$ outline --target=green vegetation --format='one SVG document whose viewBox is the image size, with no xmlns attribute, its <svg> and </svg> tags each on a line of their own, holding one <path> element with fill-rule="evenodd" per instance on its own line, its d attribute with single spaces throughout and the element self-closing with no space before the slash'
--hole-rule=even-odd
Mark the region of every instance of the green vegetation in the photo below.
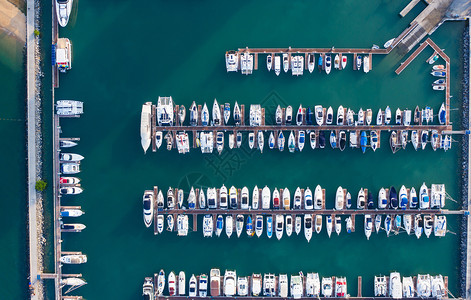
<svg viewBox="0 0 471 300">
<path fill-rule="evenodd" d="M 37 38 L 40 34 L 40 33 L 36 28 L 34 31 L 34 34 Z"/>
<path fill-rule="evenodd" d="M 38 180 L 35 185 L 36 190 L 41 192 L 45 190 L 47 186 L 47 182 L 43 180 Z"/>
</svg>

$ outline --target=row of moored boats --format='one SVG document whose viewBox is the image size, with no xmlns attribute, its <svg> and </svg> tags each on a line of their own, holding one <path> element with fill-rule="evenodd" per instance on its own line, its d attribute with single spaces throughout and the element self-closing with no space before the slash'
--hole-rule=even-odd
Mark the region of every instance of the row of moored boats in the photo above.
<svg viewBox="0 0 471 300">
<path fill-rule="evenodd" d="M 418 274 L 415 279 L 411 276 L 403 276 L 401 280 L 401 274 L 397 272 L 391 272 L 389 277 L 385 276 L 375 276 L 374 283 L 374 293 L 375 297 L 390 297 L 394 299 L 411 298 L 417 297 L 424 298 L 429 298 L 431 297 L 439 299 L 448 297 L 448 292 L 446 288 L 443 276 L 441 275 L 432 276 L 428 274 Z"/>
</svg>

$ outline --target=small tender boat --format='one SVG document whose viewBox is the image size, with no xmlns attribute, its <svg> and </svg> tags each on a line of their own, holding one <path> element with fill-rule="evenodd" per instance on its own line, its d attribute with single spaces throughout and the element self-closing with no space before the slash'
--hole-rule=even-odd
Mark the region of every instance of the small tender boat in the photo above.
<svg viewBox="0 0 471 300">
<path fill-rule="evenodd" d="M 330 144 L 332 148 L 333 149 L 337 148 L 337 139 L 335 133 L 335 131 L 331 131 L 330 136 Z"/>
<path fill-rule="evenodd" d="M 315 110 L 315 114 L 316 122 L 319 126 L 323 125 L 324 121 L 324 117 L 323 108 L 321 105 L 316 105 L 314 109 Z"/>
<path fill-rule="evenodd" d="M 309 242 L 312 237 L 312 215 L 308 214 L 305 214 L 304 217 L 304 232 L 306 240 Z"/>
<path fill-rule="evenodd" d="M 389 106 L 387 106 L 385 110 L 385 114 L 384 123 L 387 125 L 389 125 L 391 120 L 391 110 Z"/>
<path fill-rule="evenodd" d="M 329 54 L 325 54 L 325 70 L 326 74 L 329 74 L 331 71 L 332 66 L 331 61 L 331 55 Z"/>
<path fill-rule="evenodd" d="M 310 144 L 312 149 L 315 149 L 316 147 L 317 142 L 316 133 L 315 131 L 311 131 L 309 135 L 310 139 Z"/>
<path fill-rule="evenodd" d="M 309 73 L 312 73 L 314 69 L 315 65 L 315 54 L 313 53 L 309 53 L 308 56 L 308 69 Z"/>
<path fill-rule="evenodd" d="M 266 59 L 267 67 L 268 71 L 271 71 L 272 67 L 272 56 L 273 55 L 269 54 Z"/>
<path fill-rule="evenodd" d="M 270 149 L 274 149 L 275 145 L 275 139 L 273 133 L 274 132 L 271 132 L 268 140 L 268 145 Z"/>
<path fill-rule="evenodd" d="M 287 106 L 287 107 L 285 111 L 285 118 L 286 124 L 291 124 L 292 120 L 292 116 L 293 110 L 291 105 Z"/>
<path fill-rule="evenodd" d="M 305 143 L 305 132 L 304 130 L 300 130 L 298 133 L 298 138 L 297 143 L 299 151 L 302 151 L 304 147 Z M 261 133 L 261 131 L 258 132 Z"/>
<path fill-rule="evenodd" d="M 230 238 L 233 232 L 233 228 L 234 224 L 233 223 L 233 219 L 232 215 L 226 215 L 225 230 L 227 237 Z"/>
<path fill-rule="evenodd" d="M 284 150 L 285 138 L 282 131 L 281 130 L 278 136 L 278 140 L 277 142 L 279 150 L 282 151 Z"/>
<path fill-rule="evenodd" d="M 287 73 L 289 69 L 289 62 L 288 55 L 287 53 L 283 53 L 282 55 L 283 63 L 283 69 L 285 73 Z"/>
<path fill-rule="evenodd" d="M 274 59 L 275 65 L 274 63 L 274 68 L 276 76 L 279 76 L 281 69 L 281 60 L 280 56 L 275 55 Z"/>
<path fill-rule="evenodd" d="M 343 106 L 339 106 L 338 110 L 337 111 L 337 120 L 336 124 L 339 125 L 344 125 L 345 116 L 343 115 L 345 115 L 345 111 Z"/>
</svg>

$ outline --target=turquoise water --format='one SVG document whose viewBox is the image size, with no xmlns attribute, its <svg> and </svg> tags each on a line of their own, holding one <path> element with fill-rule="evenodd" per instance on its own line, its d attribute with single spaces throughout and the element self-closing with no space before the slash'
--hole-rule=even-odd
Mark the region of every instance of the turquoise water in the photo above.
<svg viewBox="0 0 471 300">
<path fill-rule="evenodd" d="M 249 186 L 287 187 L 293 191 L 298 186 L 314 188 L 318 183 L 326 189 L 328 206 L 332 206 L 336 188 L 340 184 L 355 194 L 361 186 L 376 192 L 382 187 L 406 185 L 419 188 L 422 182 L 445 183 L 450 196 L 459 200 L 459 143 L 454 143 L 452 150 L 446 153 L 430 150 L 416 152 L 410 147 L 393 155 L 388 148 L 387 133 L 382 136 L 383 147 L 375 153 L 348 149 L 344 151 L 306 149 L 301 153 L 267 151 L 262 154 L 241 149 L 204 156 L 197 149 L 184 156 L 164 150 L 144 155 L 140 143 L 139 129 L 141 105 L 147 101 L 156 102 L 158 96 L 172 96 L 175 102 L 189 107 L 192 101 L 212 103 L 215 97 L 221 102 L 258 103 L 273 111 L 277 104 L 339 106 L 377 110 L 390 105 L 392 109 L 430 105 L 438 109 L 444 98 L 443 94 L 432 91 L 429 65 L 423 62 L 434 52 L 428 47 L 399 77 L 393 72 L 402 59 L 395 53 L 374 57 L 372 71 L 367 75 L 351 70 L 351 55 L 347 70 L 332 72 L 329 76 L 316 72 L 297 78 L 282 73 L 279 77 L 265 71 L 264 56 L 259 58 L 259 70 L 250 76 L 225 73 L 224 51 L 241 47 L 369 47 L 374 43 L 380 45 L 400 33 L 424 6 L 421 2 L 406 18 L 400 19 L 398 12 L 407 4 L 385 1 L 370 3 L 283 1 L 247 1 L 242 3 L 211 1 L 156 1 L 145 3 L 145 9 L 133 1 L 92 1 L 81 0 L 69 27 L 60 30 L 62 36 L 70 38 L 73 44 L 73 70 L 61 76 L 60 88 L 55 91 L 57 99 L 76 99 L 85 101 L 85 113 L 81 118 L 61 121 L 63 136 L 80 137 L 81 141 L 74 151 L 85 156 L 80 173 L 84 194 L 62 200 L 65 205 L 81 205 L 86 212 L 78 221 L 88 226 L 81 234 L 64 234 L 63 251 L 84 251 L 90 260 L 84 266 L 64 266 L 64 272 L 81 273 L 89 284 L 75 291 L 87 298 L 140 299 L 143 278 L 163 268 L 168 272 L 184 270 L 187 274 L 208 272 L 213 267 L 235 269 L 241 275 L 259 272 L 291 273 L 314 271 L 323 276 L 347 276 L 350 295 L 356 295 L 356 276 L 363 275 L 363 295 L 372 295 L 373 276 L 396 270 L 407 276 L 422 272 L 449 275 L 450 290 L 455 294 L 458 290 L 459 238 L 451 233 L 444 238 L 417 239 L 403 234 L 387 238 L 383 232 L 367 241 L 363 233 L 362 218 L 357 218 L 357 233 L 328 237 L 325 233 L 314 235 L 309 245 L 302 235 L 275 240 L 240 237 L 203 239 L 201 231 L 179 239 L 173 232 L 157 236 L 142 223 L 142 192 L 156 185 L 166 190 L 169 186 Z M 464 23 L 446 23 L 431 37 L 452 59 L 452 108 L 459 108 L 461 104 L 460 80 L 462 73 L 459 60 Z M 15 198 L 24 197 L 24 156 L 24 131 L 22 126 L 15 135 L 2 121 L 11 138 L 21 171 L 16 171 L 18 190 Z M 8 241 L 14 244 L 18 266 L 24 266 L 24 231 L 19 227 Z M 449 216 L 449 230 L 455 233 L 459 231 L 458 218 Z M 7 218 L 25 219 L 21 201 L 17 201 L 18 212 Z M 11 100 L 10 104 L 22 116 L 23 102 Z M 452 120 L 459 129 L 460 112 L 453 110 Z M 22 99 L 22 95 L 11 91 L 9 99 Z M 458 205 L 448 200 L 447 208 L 456 209 Z M 8 296 L 20 295 L 21 291 L 9 290 Z M 50 74 L 46 52 L 46 78 Z M 223 170 L 217 173 L 210 160 Z M 15 83 L 21 86 L 21 77 Z"/>
</svg>

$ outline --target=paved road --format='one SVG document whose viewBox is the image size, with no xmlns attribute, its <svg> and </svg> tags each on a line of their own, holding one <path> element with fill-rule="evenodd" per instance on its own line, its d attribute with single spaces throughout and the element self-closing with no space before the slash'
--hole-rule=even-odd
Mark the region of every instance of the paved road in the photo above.
<svg viewBox="0 0 471 300">
<path fill-rule="evenodd" d="M 27 64 L 27 127 L 28 131 L 27 135 L 28 155 L 28 188 L 29 210 L 29 239 L 30 261 L 30 280 L 33 286 L 36 290 L 39 282 L 37 279 L 38 269 L 38 247 L 37 224 L 37 196 L 35 186 L 37 176 L 36 169 L 36 160 L 37 146 L 35 137 L 36 125 L 35 102 L 35 88 L 36 84 L 35 69 L 35 52 L 34 19 L 35 13 L 34 0 L 27 0 L 27 26 L 26 30 Z M 37 292 L 31 295 L 31 299 L 35 300 L 40 298 Z"/>
</svg>

